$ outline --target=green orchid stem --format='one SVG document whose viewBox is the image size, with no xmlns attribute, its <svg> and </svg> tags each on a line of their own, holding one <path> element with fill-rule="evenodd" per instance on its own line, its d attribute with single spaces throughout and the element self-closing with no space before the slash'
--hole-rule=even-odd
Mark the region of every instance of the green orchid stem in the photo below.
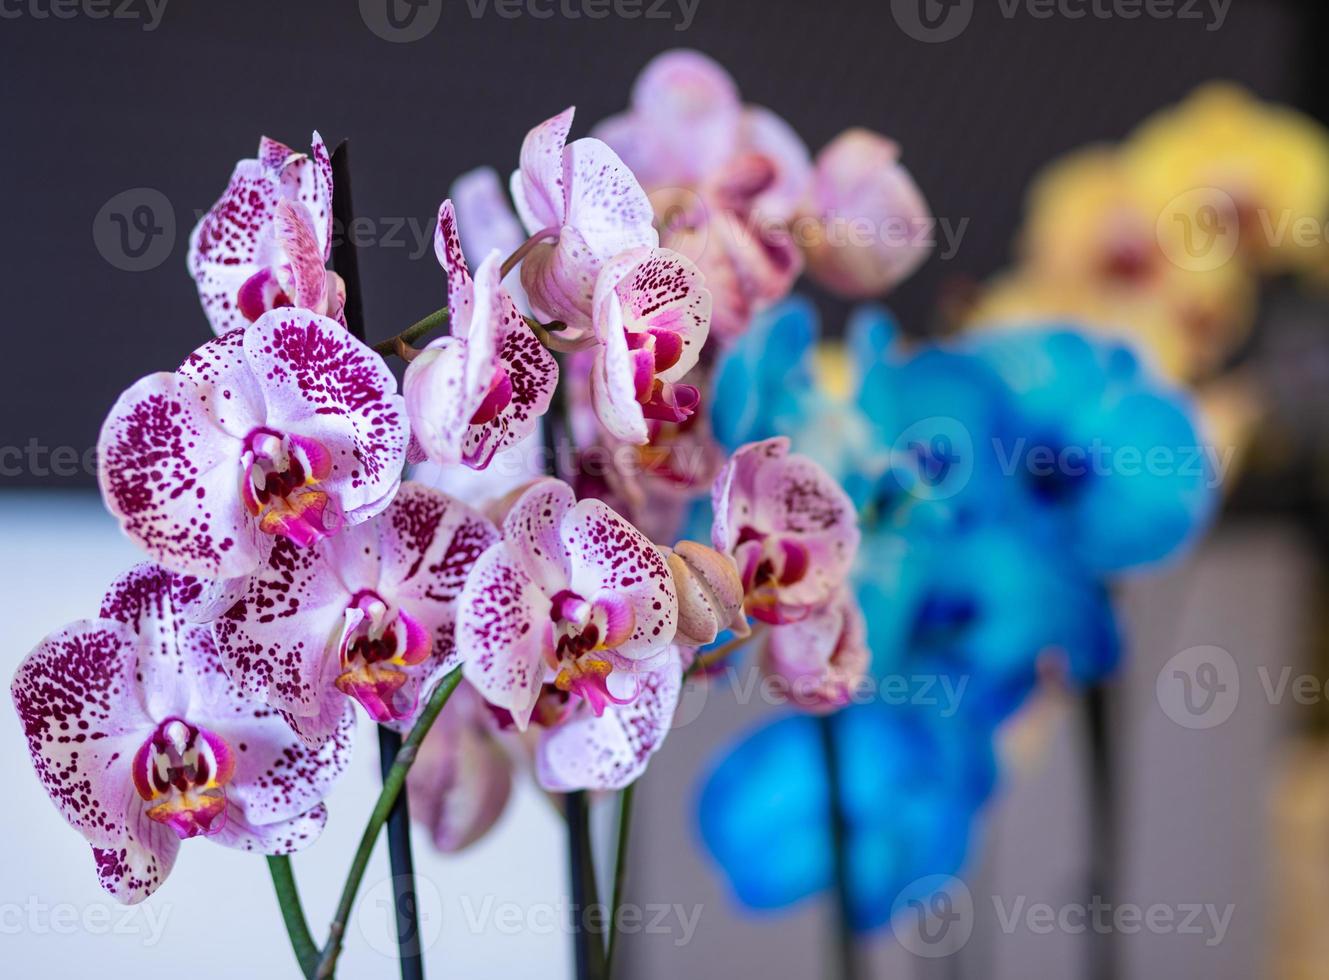
<svg viewBox="0 0 1329 980">
<path fill-rule="evenodd" d="M 408 346 L 447 323 L 450 316 L 449 307 L 444 307 L 429 314 L 393 337 L 373 345 L 373 350 L 385 357 L 400 354 L 399 345 Z"/>
<path fill-rule="evenodd" d="M 577 980 L 605 980 L 605 949 L 602 929 L 592 928 L 592 920 L 600 910 L 589 826 L 589 798 L 585 790 L 566 793 L 565 805 L 568 839 L 569 872 L 572 895 L 571 908 L 575 965 Z"/>
<path fill-rule="evenodd" d="M 267 861 L 283 920 L 294 952 L 304 977 L 312 979 L 319 959 L 319 950 L 312 937 L 300 900 L 289 857 L 282 856 L 268 856 Z"/>
<path fill-rule="evenodd" d="M 835 742 L 833 716 L 824 715 L 817 718 L 817 724 L 821 738 L 827 785 L 827 803 L 829 811 L 835 887 L 833 916 L 834 928 L 832 939 L 839 980 L 858 980 L 860 974 L 855 937 L 852 927 L 851 897 L 849 889 L 850 864 L 848 851 L 847 826 L 841 798 L 841 777 L 838 754 Z"/>
<path fill-rule="evenodd" d="M 619 911 L 622 906 L 624 885 L 626 873 L 635 782 L 625 787 L 619 794 L 618 827 L 615 864 L 609 912 L 611 918 L 608 924 L 608 943 L 605 967 L 605 980 L 612 980 L 618 934 Z"/>
<path fill-rule="evenodd" d="M 348 874 L 329 932 L 329 936 L 313 975 L 318 980 L 328 980 L 334 976 L 350 914 L 377 839 L 399 795 L 403 790 L 407 774 L 425 737 L 461 680 L 461 668 L 457 667 L 445 676 L 433 692 L 420 717 L 406 738 L 383 782 L 383 787 L 369 818 Z"/>
</svg>

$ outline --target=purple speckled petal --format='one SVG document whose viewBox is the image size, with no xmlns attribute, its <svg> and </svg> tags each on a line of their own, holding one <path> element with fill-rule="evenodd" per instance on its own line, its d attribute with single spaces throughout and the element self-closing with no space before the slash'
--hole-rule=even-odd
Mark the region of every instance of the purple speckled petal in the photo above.
<svg viewBox="0 0 1329 980">
<path fill-rule="evenodd" d="M 638 399 L 633 360 L 628 348 L 623 303 L 618 290 L 621 283 L 632 275 L 632 270 L 650 255 L 650 249 L 639 248 L 620 254 L 604 265 L 597 279 L 594 298 L 594 328 L 600 347 L 596 350 L 591 375 L 592 404 L 601 423 L 615 438 L 632 444 L 643 445 L 650 439 L 645 417 Z"/>
<path fill-rule="evenodd" d="M 220 335 L 244 326 L 248 322 L 238 308 L 236 299 L 241 285 L 261 268 L 270 264 L 275 247 L 272 234 L 272 216 L 279 197 L 279 189 L 259 160 L 242 160 L 236 165 L 226 189 L 220 198 L 194 228 L 189 241 L 188 267 L 196 283 L 204 311 L 215 332 Z"/>
<path fill-rule="evenodd" d="M 228 807 L 221 829 L 210 836 L 211 840 L 226 847 L 247 852 L 274 855 L 290 854 L 303 849 L 313 843 L 321 833 L 326 823 L 327 815 L 326 807 L 322 803 L 291 819 L 264 824 L 254 824 L 245 812 L 236 806 Z"/>
<path fill-rule="evenodd" d="M 156 561 L 174 571 L 210 578 L 228 578 L 249 574 L 260 560 L 259 534 L 239 495 L 241 441 L 218 427 L 208 402 L 216 392 L 182 376 L 160 373 L 144 378 L 119 397 L 102 427 L 98 445 L 99 480 L 108 509 L 119 519 L 124 530 Z"/>
<path fill-rule="evenodd" d="M 372 541 L 372 531 L 364 524 L 312 548 L 301 549 L 284 539 L 276 540 L 266 563 L 249 580 L 246 595 L 212 626 L 226 672 L 246 697 L 299 717 L 337 718 L 341 708 L 325 709 L 326 700 L 341 702 L 342 696 L 333 686 L 338 667 L 336 651 L 329 646 L 341 626 L 346 608 L 360 583 L 347 584 L 334 566 L 328 566 L 324 544 L 342 548 Z"/>
<path fill-rule="evenodd" d="M 291 297 L 295 306 L 326 315 L 329 309 L 327 293 L 328 277 L 320 247 L 309 210 L 302 203 L 283 200 L 278 203 L 275 213 L 275 234 L 289 262 L 293 293 Z"/>
<path fill-rule="evenodd" d="M 462 850 L 483 836 L 500 818 L 512 790 L 513 762 L 495 736 L 489 710 L 470 684 L 462 682 L 450 698 L 449 704 L 427 736 L 407 777 L 412 817 L 429 832 L 436 847 L 447 854 Z"/>
<path fill-rule="evenodd" d="M 37 775 L 60 814 L 95 847 L 115 848 L 122 845 L 126 815 L 136 796 L 131 774 L 132 757 L 154 727 L 141 702 L 135 675 L 140 643 L 132 628 L 122 622 L 85 620 L 70 624 L 46 637 L 20 664 L 10 688 Z"/>
<path fill-rule="evenodd" d="M 151 895 L 171 872 L 182 843 L 175 833 L 163 824 L 150 820 L 143 811 L 142 802 L 136 798 L 131 803 L 131 814 L 120 839 L 113 846 L 92 848 L 100 885 L 118 901 L 127 905 L 137 904 Z"/>
<path fill-rule="evenodd" d="M 442 337 L 433 341 L 407 367 L 403 383 L 404 400 L 415 440 L 425 457 L 443 466 L 460 463 L 470 419 L 484 396 L 484 389 L 468 391 L 467 384 L 469 352 L 467 342 L 459 337 Z"/>
<path fill-rule="evenodd" d="M 511 546 L 529 578 L 550 598 L 568 586 L 572 569 L 567 543 L 562 531 L 565 518 L 576 504 L 574 492 L 567 484 L 553 478 L 545 478 L 534 483 L 523 493 L 505 517 L 502 532 L 504 540 Z"/>
<path fill-rule="evenodd" d="M 659 243 L 651 202 L 633 175 L 608 145 L 595 138 L 582 138 L 568 145 L 564 153 L 564 168 L 568 205 L 564 221 L 565 227 L 576 228 L 597 266 L 626 250 L 637 247 L 657 247 Z"/>
<path fill-rule="evenodd" d="M 843 588 L 831 600 L 801 621 L 772 627 L 763 654 L 763 669 L 781 680 L 792 703 L 806 710 L 818 713 L 836 710 L 847 705 L 867 673 L 871 659 L 862 612 L 850 589 Z"/>
<path fill-rule="evenodd" d="M 336 496 L 349 523 L 369 518 L 366 505 L 388 504 L 387 494 L 401 475 L 409 434 L 404 401 L 397 393 L 397 382 L 381 357 L 333 320 L 304 310 L 280 309 L 267 313 L 244 333 L 244 352 L 265 393 L 269 426 L 316 440 L 332 454 L 332 472 L 320 488 Z"/>
<path fill-rule="evenodd" d="M 204 390 L 200 397 L 215 423 L 223 430 L 237 439 L 242 439 L 265 420 L 266 412 L 263 393 L 258 380 L 250 369 L 244 353 L 245 329 L 237 329 L 204 344 L 189 355 L 175 373 L 195 382 Z"/>
<path fill-rule="evenodd" d="M 540 693 L 547 669 L 544 657 L 545 634 L 549 621 L 549 599 L 527 573 L 514 545 L 502 540 L 483 552 L 468 578 L 459 603 L 457 642 L 463 659 L 464 676 L 489 703 L 508 710 L 519 730 L 525 730 Z"/>
<path fill-rule="evenodd" d="M 577 228 L 565 225 L 557 242 L 536 246 L 521 263 L 520 279 L 535 315 L 545 321 L 560 321 L 567 325 L 565 336 L 576 338 L 589 333 L 592 328 L 593 295 L 600 266 Z"/>
<path fill-rule="evenodd" d="M 712 300 L 700 272 L 692 262 L 680 253 L 665 249 L 655 249 L 633 269 L 631 276 L 620 283 L 616 290 L 625 310 L 625 328 L 630 332 L 667 331 L 681 339 L 681 351 L 675 363 L 656 375 L 666 383 L 682 379 L 695 365 L 709 333 Z"/>
<path fill-rule="evenodd" d="M 569 108 L 533 128 L 524 139 L 520 155 L 520 169 L 512 174 L 511 191 L 518 214 L 530 233 L 563 224 L 567 211 L 567 191 L 563 166 L 565 145 L 575 111 L 574 106 Z"/>
<path fill-rule="evenodd" d="M 628 705 L 611 705 L 600 718 L 583 708 L 568 721 L 540 735 L 536 760 L 537 780 L 544 789 L 555 792 L 566 792 L 580 789 L 619 790 L 636 780 L 645 770 L 652 754 L 660 747 L 668 733 L 681 690 L 682 678 L 681 659 L 675 654 L 663 668 L 642 674 L 611 675 L 611 684 L 619 676 L 617 697 L 635 696 Z"/>
<path fill-rule="evenodd" d="M 579 502 L 562 522 L 562 536 L 571 564 L 570 582 L 572 590 L 592 601 L 601 593 L 610 593 L 627 602 L 632 612 L 632 632 L 615 649 L 615 654 L 630 661 L 651 657 L 673 641 L 677 624 L 678 602 L 672 576 L 661 553 L 638 529 L 600 500 L 589 498 Z"/>
</svg>

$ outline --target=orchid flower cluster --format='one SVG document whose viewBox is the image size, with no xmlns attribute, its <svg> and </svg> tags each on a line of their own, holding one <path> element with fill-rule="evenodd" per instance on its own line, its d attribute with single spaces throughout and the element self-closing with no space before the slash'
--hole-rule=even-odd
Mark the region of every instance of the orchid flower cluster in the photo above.
<svg viewBox="0 0 1329 980">
<path fill-rule="evenodd" d="M 375 349 L 347 316 L 357 284 L 336 273 L 333 158 L 316 132 L 307 154 L 265 137 L 192 232 L 187 265 L 214 336 L 174 370 L 147 375 L 121 394 L 100 429 L 98 478 L 107 507 L 147 559 L 112 584 L 96 615 L 53 632 L 24 659 L 11 688 L 38 776 L 58 811 L 92 848 L 100 883 L 121 902 L 143 901 L 167 878 L 183 840 L 197 838 L 271 856 L 310 845 L 326 821 L 326 798 L 347 764 L 357 712 L 409 736 L 413 810 L 445 851 L 473 843 L 497 820 L 520 765 L 547 791 L 620 790 L 638 778 L 667 735 L 684 678 L 718 637 L 768 633 L 769 671 L 795 681 L 806 709 L 833 711 L 869 663 L 863 617 L 849 583 L 861 540 L 855 501 L 825 469 L 773 434 L 724 453 L 704 422 L 716 351 L 789 290 L 804 259 L 785 231 L 801 215 L 821 228 L 838 213 L 912 220 L 924 205 L 889 141 L 859 131 L 832 145 L 815 164 L 791 129 L 769 111 L 742 107 L 724 70 L 698 54 L 678 51 L 657 59 L 638 80 L 630 113 L 601 125 L 601 136 L 571 140 L 572 108 L 528 132 L 509 186 L 522 233 L 491 175 L 470 174 L 439 207 L 434 249 L 447 282 L 447 307 Z M 830 249 L 823 236 L 806 251 L 812 273 L 849 291 L 880 292 L 919 263 L 913 246 Z M 618 470 L 592 477 L 585 465 L 538 475 L 528 461 L 547 456 L 563 439 L 579 465 L 595 445 L 624 447 L 657 464 L 645 486 Z M 709 490 L 715 517 L 708 541 L 672 541 L 652 514 L 676 512 Z M 450 488 L 502 461 L 526 461 L 501 492 L 445 491 L 406 474 L 411 464 Z M 674 204 L 657 196 L 692 193 L 683 226 L 658 227 Z M 679 465 L 677 448 L 691 438 L 704 447 L 699 465 Z M 387 361 L 395 353 L 408 363 L 400 386 Z M 448 334 L 411 346 L 443 321 Z"/>
</svg>

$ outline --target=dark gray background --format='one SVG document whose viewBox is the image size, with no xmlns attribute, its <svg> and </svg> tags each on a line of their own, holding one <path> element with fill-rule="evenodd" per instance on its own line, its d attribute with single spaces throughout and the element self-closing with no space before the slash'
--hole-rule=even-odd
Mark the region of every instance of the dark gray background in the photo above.
<svg viewBox="0 0 1329 980">
<path fill-rule="evenodd" d="M 681 20 L 500 17 L 494 9 L 475 18 L 468 0 L 444 0 L 437 28 L 414 43 L 388 43 L 367 28 L 356 0 L 169 0 L 158 29 L 146 33 L 143 20 L 35 17 L 51 0 L 3 0 L 0 47 L 5 96 L 0 105 L 0 189 L 6 234 L 0 237 L 0 296 L 6 352 L 0 394 L 0 446 L 89 449 L 115 395 L 140 375 L 172 367 L 210 334 L 183 266 L 188 230 L 222 190 L 235 159 L 252 154 L 262 132 L 302 148 L 315 127 L 331 142 L 351 138 L 356 208 L 384 233 L 400 221 L 426 230 L 453 176 L 480 163 L 511 169 L 524 131 L 569 103 L 578 105 L 577 135 L 626 103 L 631 80 L 652 54 L 681 44 L 702 49 L 729 65 L 748 100 L 768 105 L 790 120 L 814 150 L 846 126 L 859 123 L 892 135 L 939 217 L 968 224 L 959 252 L 947 262 L 935 258 L 891 299 L 911 330 L 928 328 L 939 291 L 948 281 L 986 275 L 1006 262 L 1028 180 L 1050 157 L 1091 140 L 1121 138 L 1141 117 L 1211 77 L 1236 78 L 1266 97 L 1305 102 L 1322 40 L 1309 23 L 1323 0 L 1286 0 L 1234 0 L 1221 30 L 1183 20 L 1003 17 L 997 0 L 978 0 L 969 29 L 948 43 L 924 44 L 903 33 L 886 0 L 700 0 L 688 31 L 674 30 Z M 370 334 L 385 337 L 441 303 L 443 279 L 429 251 L 403 233 L 362 253 Z M 96 216 L 116 194 L 143 187 L 159 190 L 175 215 L 175 233 L 163 262 L 148 271 L 125 271 L 99 251 L 92 233 Z M 0 477 L 0 485 L 91 484 L 91 475 L 25 465 Z M 833 322 L 844 308 L 827 302 Z"/>
</svg>

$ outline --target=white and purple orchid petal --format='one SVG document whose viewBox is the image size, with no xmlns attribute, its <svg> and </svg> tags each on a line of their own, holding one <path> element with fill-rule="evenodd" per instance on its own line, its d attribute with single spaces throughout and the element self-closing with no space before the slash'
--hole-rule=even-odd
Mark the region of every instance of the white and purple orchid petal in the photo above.
<svg viewBox="0 0 1329 980">
<path fill-rule="evenodd" d="M 108 508 L 119 520 L 123 529 L 160 564 L 174 571 L 210 578 L 228 578 L 249 574 L 261 558 L 258 532 L 239 499 L 241 442 L 219 427 L 212 413 L 214 391 L 178 375 L 159 373 L 142 379 L 120 396 L 104 423 L 98 443 L 99 481 Z"/>
<path fill-rule="evenodd" d="M 591 376 L 591 403 L 599 422 L 614 438 L 633 445 L 647 445 L 650 437 L 642 404 L 638 399 L 638 366 L 628 348 L 626 334 L 621 328 L 621 312 L 613 302 L 602 319 L 606 329 L 605 340 L 595 353 Z"/>
<path fill-rule="evenodd" d="M 616 292 L 624 308 L 626 329 L 630 332 L 650 335 L 659 347 L 655 357 L 655 375 L 665 382 L 673 382 L 682 378 L 695 366 L 709 332 L 712 301 L 701 274 L 695 265 L 683 255 L 668 249 L 653 249 L 617 287 Z"/>
<path fill-rule="evenodd" d="M 228 809 L 220 829 L 209 838 L 222 846 L 242 851 L 270 855 L 292 854 L 309 846 L 317 839 L 326 824 L 327 816 L 326 808 L 322 803 L 290 819 L 264 824 L 254 824 L 245 812 L 236 806 Z"/>
<path fill-rule="evenodd" d="M 513 762 L 495 736 L 490 711 L 471 686 L 464 681 L 452 695 L 448 706 L 422 744 L 407 778 L 412 817 L 428 831 L 437 849 L 449 854 L 463 849 L 482 837 L 499 820 L 512 790 Z"/>
<path fill-rule="evenodd" d="M 459 330 L 457 324 L 469 323 L 471 296 L 460 291 L 472 281 L 461 243 L 454 205 L 451 199 L 447 199 L 440 205 L 434 236 L 434 246 L 436 258 L 446 273 L 449 299 L 449 316 L 452 333 L 463 338 L 467 335 L 466 328 Z"/>
<path fill-rule="evenodd" d="M 842 296 L 855 299 L 879 296 L 914 272 L 930 254 L 932 244 L 930 208 L 908 170 L 899 162 L 899 147 L 894 141 L 865 129 L 849 129 L 835 138 L 818 154 L 811 207 L 813 215 L 823 223 L 822 238 L 808 251 L 809 271 L 816 280 Z M 852 222 L 878 230 L 867 243 L 842 241 L 837 238 L 834 222 Z"/>
<path fill-rule="evenodd" d="M 843 587 L 831 600 L 801 621 L 772 627 L 763 655 L 763 670 L 781 681 L 791 702 L 805 710 L 822 714 L 848 705 L 867 674 L 871 658 L 862 611 L 849 589 Z"/>
<path fill-rule="evenodd" d="M 245 357 L 244 348 L 245 329 L 237 329 L 210 341 L 192 352 L 177 369 L 177 375 L 193 381 L 206 391 L 201 397 L 213 421 L 224 431 L 237 439 L 242 439 L 265 421 L 266 415 L 263 392 Z"/>
<path fill-rule="evenodd" d="M 339 668 L 335 653 L 328 650 L 331 639 L 339 632 L 353 595 L 336 568 L 329 567 L 322 547 L 302 549 L 283 539 L 276 540 L 267 562 L 249 578 L 246 594 L 212 625 L 224 669 L 244 696 L 299 717 L 329 720 L 339 717 L 341 696 L 332 685 Z M 370 532 L 361 526 L 330 540 L 340 545 L 360 540 Z M 331 714 L 324 703 L 331 698 L 338 705 Z M 326 723 L 321 723 L 317 730 L 326 732 Z"/>
<path fill-rule="evenodd" d="M 595 138 L 582 138 L 568 145 L 565 150 L 566 193 L 568 204 L 563 226 L 575 228 L 598 266 L 622 252 L 639 247 L 655 247 L 659 244 L 651 202 L 632 173 L 608 145 Z M 560 234 L 560 248 L 566 247 Z"/>
<path fill-rule="evenodd" d="M 299 817 L 323 801 L 349 764 L 355 721 L 354 710 L 343 700 L 333 732 L 313 745 L 307 744 L 293 731 L 283 716 L 272 708 L 242 699 L 237 689 L 232 689 L 230 697 L 208 710 L 202 707 L 191 715 L 226 741 L 232 751 L 235 767 L 227 785 L 228 817 L 238 812 L 248 827 L 262 828 Z"/>
<path fill-rule="evenodd" d="M 248 321 L 237 305 L 237 296 L 242 285 L 260 269 L 270 265 L 274 248 L 271 223 L 280 192 L 259 160 L 242 160 L 236 166 L 222 196 L 192 230 L 189 243 L 188 268 L 196 283 L 204 312 L 218 336 L 244 326 Z"/>
<path fill-rule="evenodd" d="M 497 530 L 489 520 L 467 505 L 439 491 L 419 483 L 410 482 L 403 484 L 400 492 L 380 521 L 379 537 L 383 563 L 380 580 L 380 589 L 427 632 L 430 644 L 427 658 L 420 661 L 416 674 L 427 682 L 430 678 L 459 664 L 455 634 L 458 602 L 468 575 L 481 554 L 500 537 Z"/>
<path fill-rule="evenodd" d="M 181 845 L 180 838 L 166 826 L 150 819 L 144 814 L 141 801 L 136 799 L 132 806 L 132 813 L 119 841 L 110 846 L 91 848 L 100 885 L 119 902 L 128 905 L 137 904 L 152 895 L 172 870 Z"/>
<path fill-rule="evenodd" d="M 636 780 L 644 772 L 652 754 L 660 747 L 668 733 L 682 686 L 682 664 L 676 653 L 664 667 L 646 674 L 612 674 L 610 684 L 618 684 L 617 696 L 627 703 L 615 703 L 598 716 L 585 709 L 540 736 L 536 760 L 536 777 L 543 788 L 557 793 L 583 789 L 619 790 Z"/>
<path fill-rule="evenodd" d="M 558 321 L 566 324 L 565 337 L 578 338 L 587 335 L 592 329 L 592 312 L 595 287 L 601 264 L 595 257 L 578 229 L 572 226 L 564 226 L 556 243 L 536 245 L 521 263 L 520 279 L 534 314 L 546 322 Z"/>
<path fill-rule="evenodd" d="M 403 382 L 404 398 L 415 441 L 428 459 L 443 465 L 459 464 L 470 419 L 483 396 L 466 392 L 466 382 L 468 351 L 466 341 L 456 337 L 441 337 L 432 342 L 408 365 Z"/>
<path fill-rule="evenodd" d="M 579 502 L 561 523 L 564 544 L 570 559 L 570 589 L 607 613 L 616 612 L 614 642 L 604 641 L 618 657 L 634 660 L 650 657 L 673 641 L 678 615 L 678 600 L 671 573 L 662 554 L 638 529 L 600 500 L 589 498 Z"/>
<path fill-rule="evenodd" d="M 534 482 L 519 498 L 504 518 L 502 535 L 529 578 L 550 599 L 568 587 L 573 568 L 567 539 L 563 532 L 565 520 L 576 504 L 575 495 L 567 484 L 551 477 Z M 549 619 L 547 608 L 541 620 Z"/>
<path fill-rule="evenodd" d="M 292 305 L 325 315 L 329 312 L 327 271 L 324 267 L 325 260 L 315 231 L 313 218 L 307 207 L 298 202 L 283 200 L 278 203 L 275 213 L 275 234 L 289 264 L 292 288 L 289 297 Z"/>
<path fill-rule="evenodd" d="M 300 153 L 265 137 L 260 146 L 260 160 L 284 199 L 299 203 L 308 209 L 324 263 L 329 258 L 331 251 L 333 178 L 330 155 L 319 133 L 315 131 L 311 137 L 311 154 Z"/>
<path fill-rule="evenodd" d="M 367 505 L 387 505 L 386 495 L 401 477 L 409 434 L 404 401 L 397 392 L 396 380 L 381 357 L 333 320 L 305 310 L 285 309 L 268 312 L 244 333 L 245 358 L 263 386 L 269 426 L 278 431 L 295 433 L 320 443 L 331 455 L 331 469 L 319 488 L 333 496 L 348 521 L 361 521 L 373 515 L 365 512 Z"/>
<path fill-rule="evenodd" d="M 752 203 L 753 210 L 767 221 L 787 221 L 793 217 L 808 200 L 813 178 L 813 165 L 810 153 L 805 143 L 785 120 L 766 108 L 752 106 L 743 111 L 739 141 L 746 152 L 758 154 L 770 163 L 772 174 Z"/>
<path fill-rule="evenodd" d="M 459 602 L 457 641 L 463 656 L 464 677 L 490 704 L 508 711 L 519 730 L 525 730 L 542 691 L 547 666 L 545 657 L 546 625 L 549 620 L 549 599 L 526 571 L 526 563 L 516 552 L 516 545 L 506 540 L 497 542 L 481 555 L 469 576 Z"/>
<path fill-rule="evenodd" d="M 531 235 L 546 228 L 555 228 L 563 224 L 567 215 L 567 193 L 564 151 L 576 107 L 569 108 L 531 129 L 522 142 L 519 169 L 511 175 L 511 192 L 517 212 Z"/>
<path fill-rule="evenodd" d="M 660 54 L 644 68 L 633 85 L 631 100 L 633 113 L 642 131 L 640 154 L 623 157 L 643 181 L 651 186 L 701 184 L 734 154 L 741 110 L 738 90 L 731 76 L 714 60 L 698 52 L 685 49 Z M 606 141 L 618 148 L 612 138 Z"/>
<path fill-rule="evenodd" d="M 463 174 L 454 181 L 449 190 L 449 198 L 455 202 L 462 247 L 470 261 L 477 263 L 491 251 L 496 249 L 505 257 L 514 253 L 526 239 L 521 223 L 514 213 L 497 172 L 490 167 L 481 167 Z M 520 275 L 513 270 L 503 281 L 519 308 L 528 308 L 528 302 L 520 284 Z"/>
<path fill-rule="evenodd" d="M 131 775 L 132 758 L 154 726 L 141 701 L 136 676 L 141 642 L 130 625 L 106 620 L 76 622 L 46 637 L 20 664 L 10 689 L 37 774 L 58 812 L 95 847 L 116 848 L 122 845 L 127 816 L 137 798 Z"/>
</svg>

